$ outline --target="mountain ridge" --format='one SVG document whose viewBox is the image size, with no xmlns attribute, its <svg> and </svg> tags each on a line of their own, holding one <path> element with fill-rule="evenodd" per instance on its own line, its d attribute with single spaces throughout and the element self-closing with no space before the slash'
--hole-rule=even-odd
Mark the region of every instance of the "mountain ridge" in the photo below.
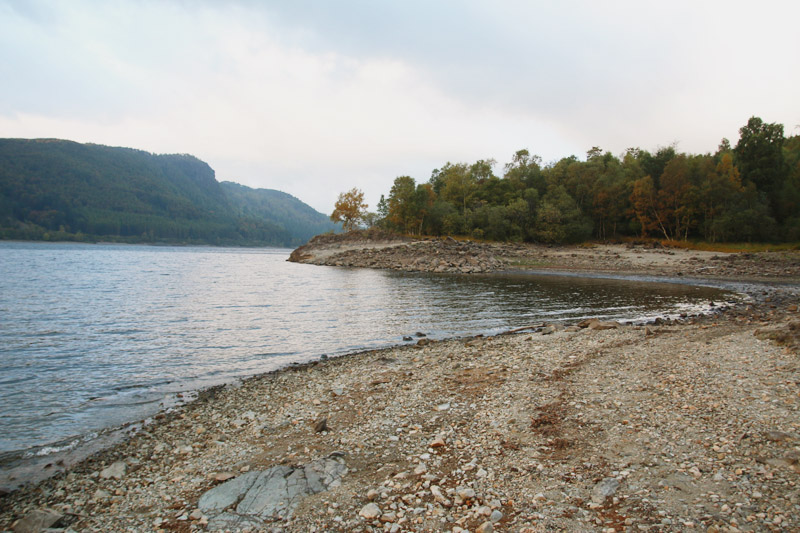
<svg viewBox="0 0 800 533">
<path fill-rule="evenodd" d="M 218 182 L 214 170 L 205 162 L 190 154 L 155 154 L 132 148 L 79 143 L 61 139 L 0 139 L 0 239 L 138 242 L 189 244 L 298 246 L 317 234 L 335 230 L 336 226 L 326 216 L 289 194 L 270 189 L 255 189 L 228 181 Z"/>
</svg>

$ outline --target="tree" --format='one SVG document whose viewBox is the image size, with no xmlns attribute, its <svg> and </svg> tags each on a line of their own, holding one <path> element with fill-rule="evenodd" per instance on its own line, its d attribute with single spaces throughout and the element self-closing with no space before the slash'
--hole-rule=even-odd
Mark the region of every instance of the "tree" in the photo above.
<svg viewBox="0 0 800 533">
<path fill-rule="evenodd" d="M 581 212 L 576 202 L 569 194 L 563 185 L 558 185 L 550 188 L 542 199 L 541 206 L 537 213 L 536 236 L 538 240 L 549 243 L 580 242 L 590 237 L 592 229 L 591 223 Z"/>
<path fill-rule="evenodd" d="M 356 228 L 366 215 L 368 206 L 364 201 L 364 193 L 355 187 L 346 193 L 340 193 L 333 212 L 329 218 L 335 222 L 341 222 L 345 231 L 350 231 Z"/>
<path fill-rule="evenodd" d="M 542 174 L 541 165 L 542 161 L 540 156 L 536 155 L 531 156 L 527 149 L 523 149 L 516 152 L 512 157 L 512 161 L 504 166 L 504 179 L 508 181 L 513 189 L 518 190 L 522 190 L 533 187 L 536 188 L 540 196 L 546 192 L 547 185 Z"/>
<path fill-rule="evenodd" d="M 694 203 L 695 189 L 691 183 L 689 166 L 685 155 L 679 155 L 668 162 L 660 178 L 660 189 L 657 194 L 657 207 L 658 213 L 657 218 L 660 228 L 666 239 L 687 239 L 689 231 L 694 223 Z"/>
<path fill-rule="evenodd" d="M 388 200 L 388 220 L 394 228 L 405 233 L 421 235 L 427 216 L 435 202 L 436 196 L 433 187 L 430 183 L 416 185 L 415 180 L 408 176 L 400 176 L 395 179 Z"/>
<path fill-rule="evenodd" d="M 723 153 L 719 162 L 713 170 L 709 169 L 701 185 L 700 196 L 700 207 L 703 217 L 703 233 L 705 239 L 714 242 L 720 238 L 724 229 L 720 221 L 727 219 L 731 209 L 735 204 L 743 191 L 739 170 L 733 163 L 733 159 L 729 151 Z"/>
<path fill-rule="evenodd" d="M 467 208 L 477 187 L 476 178 L 476 174 L 470 171 L 469 167 L 463 163 L 452 165 L 448 163 L 439 172 L 432 181 L 433 190 L 442 198 L 450 202 L 455 206 L 460 209 L 462 216 L 465 216 Z M 476 164 L 476 171 L 485 170 L 485 166 Z"/>
<path fill-rule="evenodd" d="M 743 181 L 753 183 L 759 192 L 766 193 L 770 201 L 774 215 L 785 215 L 779 212 L 780 193 L 785 179 L 788 173 L 784 160 L 783 149 L 784 140 L 783 124 L 767 124 L 757 117 L 751 117 L 746 125 L 739 129 L 740 138 L 734 150 L 737 165 L 741 173 Z"/>
<path fill-rule="evenodd" d="M 657 218 L 656 199 L 656 195 L 652 177 L 648 175 L 633 182 L 632 192 L 630 197 L 631 209 L 639 224 L 641 231 L 641 236 L 646 237 L 649 231 L 653 230 L 659 227 Z"/>
</svg>

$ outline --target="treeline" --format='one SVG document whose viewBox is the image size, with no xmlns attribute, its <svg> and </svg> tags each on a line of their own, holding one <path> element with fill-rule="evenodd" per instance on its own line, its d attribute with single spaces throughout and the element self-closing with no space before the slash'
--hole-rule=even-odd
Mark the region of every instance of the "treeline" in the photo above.
<svg viewBox="0 0 800 533">
<path fill-rule="evenodd" d="M 316 234 L 332 230 L 335 226 L 323 215 L 290 195 L 276 191 L 250 188 L 227 182 L 220 184 L 208 164 L 190 155 L 157 155 L 138 150 L 53 140 L 0 139 L 0 239 L 142 242 L 294 246 L 301 244 Z"/>
<path fill-rule="evenodd" d="M 448 163 L 433 172 L 428 182 L 418 183 L 408 175 L 396 178 L 387 198 L 382 196 L 376 213 L 367 216 L 367 224 L 415 235 L 458 235 L 484 239 L 553 243 L 578 242 L 593 238 L 605 240 L 626 236 L 653 237 L 671 240 L 702 239 L 710 242 L 727 241 L 800 241 L 800 136 L 785 137 L 783 125 L 766 123 L 754 116 L 739 130 L 740 138 L 734 147 L 724 138 L 715 154 L 694 155 L 677 152 L 674 146 L 659 148 L 655 153 L 632 147 L 619 157 L 595 147 L 588 151 L 584 162 L 573 155 L 548 165 L 527 150 L 518 151 L 499 177 L 494 171 L 495 160 L 481 160 L 474 163 Z"/>
</svg>

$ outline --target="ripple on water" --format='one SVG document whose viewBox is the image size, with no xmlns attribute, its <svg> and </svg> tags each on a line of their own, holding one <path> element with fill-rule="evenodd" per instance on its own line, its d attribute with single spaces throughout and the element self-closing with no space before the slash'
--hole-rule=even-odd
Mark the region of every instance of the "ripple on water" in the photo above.
<svg viewBox="0 0 800 533">
<path fill-rule="evenodd" d="M 403 337 L 421 330 L 433 338 L 493 333 L 542 321 L 567 321 L 593 317 L 627 319 L 693 311 L 713 300 L 724 301 L 728 296 L 715 289 L 678 285 L 547 276 L 467 276 L 412 274 L 373 270 L 312 267 L 285 262 L 289 249 L 227 249 L 31 243 L 0 243 L 0 309 L 4 309 L 0 330 L 5 340 L 0 347 L 0 453 L 42 446 L 142 418 L 173 402 L 176 394 L 267 371 L 296 362 L 400 343 Z"/>
</svg>

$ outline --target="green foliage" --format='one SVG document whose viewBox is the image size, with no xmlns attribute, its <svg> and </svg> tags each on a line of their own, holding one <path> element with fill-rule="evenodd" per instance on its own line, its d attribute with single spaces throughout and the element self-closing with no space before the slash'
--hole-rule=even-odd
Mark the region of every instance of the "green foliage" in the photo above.
<svg viewBox="0 0 800 533">
<path fill-rule="evenodd" d="M 751 117 L 746 125 L 739 129 L 740 139 L 734 150 L 736 161 L 744 181 L 754 184 L 757 189 L 767 195 L 774 213 L 780 220 L 794 213 L 784 213 L 780 205 L 780 195 L 786 178 L 788 174 L 788 168 L 784 160 L 783 146 L 784 142 L 783 124 L 767 124 L 757 117 Z"/>
<path fill-rule="evenodd" d="M 494 160 L 480 160 L 472 164 L 449 162 L 433 171 L 427 184 L 418 184 L 409 175 L 396 178 L 384 209 L 379 211 L 380 226 L 407 233 L 435 235 L 457 235 L 502 241 L 577 242 L 591 238 L 608 239 L 630 236 L 656 236 L 672 241 L 702 238 L 710 242 L 800 240 L 800 137 L 783 138 L 783 126 L 752 118 L 740 131 L 742 136 L 735 148 L 724 138 L 715 154 L 697 155 L 678 153 L 675 146 L 660 147 L 655 153 L 631 147 L 619 158 L 595 146 L 588 150 L 585 162 L 572 155 L 544 167 L 539 157 L 526 150 L 516 151 L 500 177 L 493 173 Z"/>
<path fill-rule="evenodd" d="M 258 221 L 278 234 L 282 235 L 282 246 L 295 246 L 305 243 L 313 236 L 335 230 L 337 226 L 332 223 L 327 216 L 318 212 L 292 195 L 280 191 L 269 189 L 254 189 L 228 181 L 219 183 L 237 217 L 251 221 Z"/>
<path fill-rule="evenodd" d="M 254 190 L 234 184 L 221 184 L 216 181 L 214 171 L 205 163 L 189 155 L 156 155 L 137 150 L 53 140 L 0 139 L 0 238 L 40 240 L 101 240 L 121 242 L 156 242 L 292 246 L 301 243 L 330 225 L 318 224 L 319 218 L 327 218 L 292 197 L 276 191 Z"/>
</svg>

